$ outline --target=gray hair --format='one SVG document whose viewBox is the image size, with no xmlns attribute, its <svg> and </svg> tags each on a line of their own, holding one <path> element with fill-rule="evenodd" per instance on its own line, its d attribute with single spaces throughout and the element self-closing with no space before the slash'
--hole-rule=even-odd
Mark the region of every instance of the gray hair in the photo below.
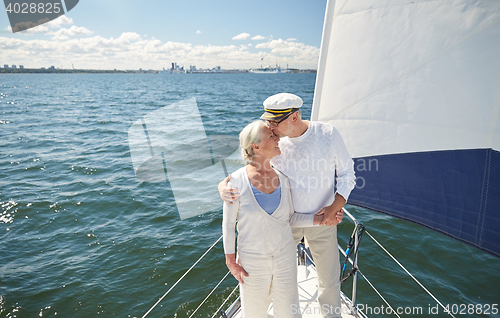
<svg viewBox="0 0 500 318">
<path fill-rule="evenodd" d="M 249 124 L 240 132 L 239 137 L 241 152 L 243 159 L 247 162 L 251 161 L 254 155 L 254 150 L 252 147 L 252 143 L 259 143 L 262 141 L 263 133 L 262 127 L 267 127 L 264 121 L 260 120 L 256 120 Z"/>
</svg>

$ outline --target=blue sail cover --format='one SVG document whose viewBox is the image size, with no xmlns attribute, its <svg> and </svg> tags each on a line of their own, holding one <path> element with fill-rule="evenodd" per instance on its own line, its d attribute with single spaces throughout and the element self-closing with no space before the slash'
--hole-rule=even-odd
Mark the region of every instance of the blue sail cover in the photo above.
<svg viewBox="0 0 500 318">
<path fill-rule="evenodd" d="M 500 0 L 417 1 L 390 0 L 340 1 L 328 1 L 311 120 L 332 123 L 340 132 L 356 164 L 357 186 L 349 198 L 349 203 L 415 222 L 444 233 L 496 255 L 500 255 Z"/>
</svg>

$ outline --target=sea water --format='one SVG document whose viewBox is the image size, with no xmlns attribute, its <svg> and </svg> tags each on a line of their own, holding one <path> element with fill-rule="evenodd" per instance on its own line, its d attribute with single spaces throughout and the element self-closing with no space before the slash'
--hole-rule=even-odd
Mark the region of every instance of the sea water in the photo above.
<svg viewBox="0 0 500 318">
<path fill-rule="evenodd" d="M 135 175 L 130 153 L 127 131 L 134 122 L 157 109 L 195 97 L 206 134 L 236 136 L 245 125 L 261 115 L 263 99 L 280 92 L 294 93 L 304 98 L 303 119 L 310 116 L 316 74 L 302 74 L 0 74 L 0 317 L 140 317 L 166 292 L 221 234 L 222 206 L 220 198 L 218 208 L 195 217 L 180 220 L 170 183 L 140 182 Z M 459 310 L 467 306 L 491 306 L 500 302 L 500 259 L 418 225 L 356 207 L 347 207 L 387 249 L 446 306 Z M 424 316 L 446 317 L 441 308 L 438 315 L 430 314 L 436 303 L 365 234 L 360 247 L 359 267 L 394 308 L 421 308 Z M 221 242 L 164 299 L 148 316 L 153 317 L 188 317 L 227 271 Z M 386 305 L 363 279 L 358 278 L 357 303 L 371 309 L 371 317 L 394 316 L 381 313 L 380 307 Z M 236 280 L 229 276 L 194 316 L 209 318 L 236 285 Z M 339 227 L 339 243 L 345 247 L 353 227 L 346 217 Z M 490 308 L 489 315 L 481 315 L 475 309 L 464 316 L 496 316 Z M 351 284 L 349 280 L 342 289 L 350 296 Z"/>
</svg>

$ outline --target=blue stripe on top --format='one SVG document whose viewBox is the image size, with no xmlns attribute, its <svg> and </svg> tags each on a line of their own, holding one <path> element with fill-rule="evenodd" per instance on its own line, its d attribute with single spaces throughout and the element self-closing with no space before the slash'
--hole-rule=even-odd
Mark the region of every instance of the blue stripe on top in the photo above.
<svg viewBox="0 0 500 318">
<path fill-rule="evenodd" d="M 250 182 L 251 187 L 254 195 L 258 203 L 264 211 L 265 211 L 270 215 L 276 210 L 280 203 L 281 197 L 281 184 L 279 184 L 275 191 L 270 194 L 264 193 L 255 188 L 253 184 Z"/>
</svg>

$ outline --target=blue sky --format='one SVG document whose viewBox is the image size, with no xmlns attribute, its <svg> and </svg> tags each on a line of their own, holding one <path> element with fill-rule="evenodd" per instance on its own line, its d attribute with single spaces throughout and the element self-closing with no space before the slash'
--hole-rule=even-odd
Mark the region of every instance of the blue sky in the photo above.
<svg viewBox="0 0 500 318">
<path fill-rule="evenodd" d="M 205 68 L 219 66 L 226 69 L 235 68 L 247 68 L 278 64 L 295 68 L 316 68 L 319 52 L 326 0 L 234 1 L 227 0 L 217 1 L 188 0 L 184 1 L 160 1 L 144 0 L 140 1 L 118 0 L 81 0 L 75 8 L 62 17 L 33 29 L 14 34 L 10 30 L 6 11 L 0 12 L 0 64 L 13 64 L 36 68 L 51 66 L 70 68 L 73 63 L 75 68 L 118 69 L 155 69 L 168 68 L 173 61 L 185 66 L 194 65 Z"/>
</svg>

